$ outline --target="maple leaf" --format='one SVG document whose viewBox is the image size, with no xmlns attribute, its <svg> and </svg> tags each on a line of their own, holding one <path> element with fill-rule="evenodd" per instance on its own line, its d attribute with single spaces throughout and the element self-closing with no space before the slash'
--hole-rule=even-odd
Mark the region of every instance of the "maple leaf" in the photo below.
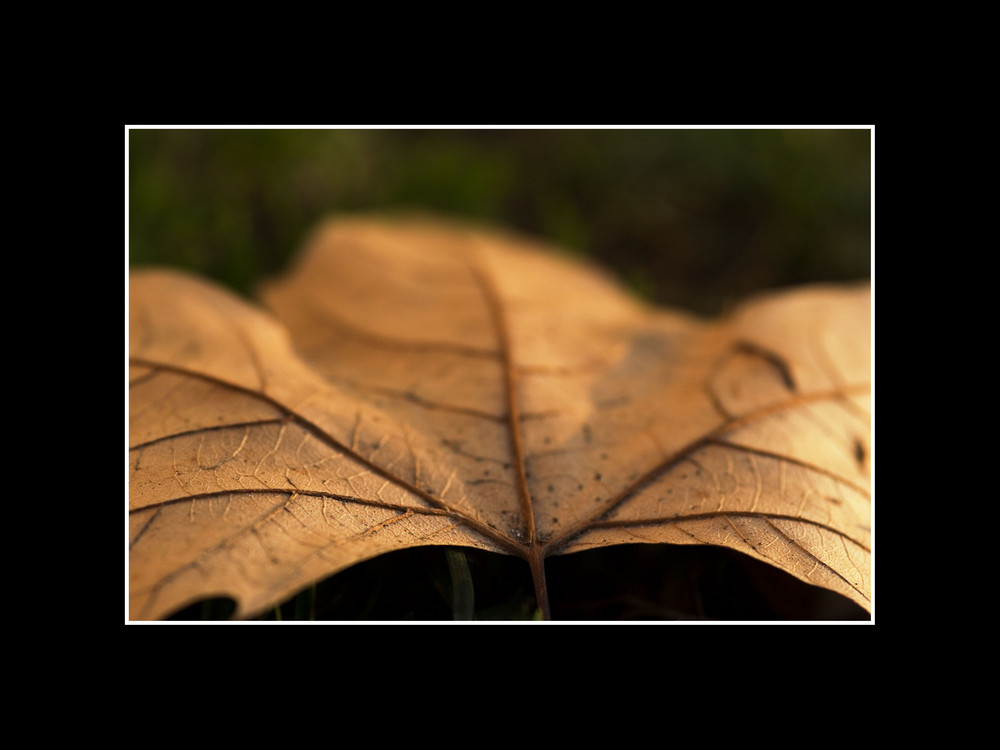
<svg viewBox="0 0 1000 750">
<path fill-rule="evenodd" d="M 130 618 L 155 619 L 208 595 L 233 597 L 239 618 L 253 616 L 333 573 L 394 550 L 431 545 L 473 548 L 522 558 L 530 565 L 539 608 L 551 618 L 544 562 L 554 556 L 622 544 L 714 545 L 738 551 L 871 609 L 870 291 L 868 285 L 815 286 L 756 297 L 717 322 L 641 304 L 595 269 L 521 237 L 438 221 L 382 218 L 334 221 L 318 229 L 297 267 L 262 291 L 264 311 L 203 280 L 172 271 L 139 271 L 130 277 Z"/>
</svg>

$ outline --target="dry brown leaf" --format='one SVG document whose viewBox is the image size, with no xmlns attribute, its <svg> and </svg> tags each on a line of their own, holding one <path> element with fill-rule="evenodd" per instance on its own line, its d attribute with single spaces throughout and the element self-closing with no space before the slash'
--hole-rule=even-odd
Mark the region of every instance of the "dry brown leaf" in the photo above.
<svg viewBox="0 0 1000 750">
<path fill-rule="evenodd" d="M 223 594 L 238 601 L 237 617 L 252 616 L 338 570 L 387 552 L 422 545 L 466 546 L 523 557 L 531 566 L 541 607 L 547 608 L 543 560 L 548 556 L 625 543 L 707 544 L 731 548 L 841 594 L 871 611 L 870 388 L 870 287 L 813 287 L 756 298 L 716 323 L 638 303 L 593 269 L 519 238 L 431 221 L 358 219 L 332 222 L 319 230 L 297 268 L 262 292 L 268 313 L 209 283 L 172 271 L 135 272 L 130 279 L 130 618 L 157 619 L 196 599 Z"/>
</svg>

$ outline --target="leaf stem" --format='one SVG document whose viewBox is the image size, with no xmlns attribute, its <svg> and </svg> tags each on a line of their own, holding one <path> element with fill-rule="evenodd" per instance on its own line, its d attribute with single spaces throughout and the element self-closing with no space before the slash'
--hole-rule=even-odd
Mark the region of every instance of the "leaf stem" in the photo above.
<svg viewBox="0 0 1000 750">
<path fill-rule="evenodd" d="M 547 621 L 551 620 L 551 612 L 547 589 L 547 585 L 544 566 L 544 556 L 541 551 L 541 547 L 535 546 L 532 551 L 529 558 L 529 562 L 534 583 L 537 605 L 542 614 L 542 618 Z"/>
</svg>

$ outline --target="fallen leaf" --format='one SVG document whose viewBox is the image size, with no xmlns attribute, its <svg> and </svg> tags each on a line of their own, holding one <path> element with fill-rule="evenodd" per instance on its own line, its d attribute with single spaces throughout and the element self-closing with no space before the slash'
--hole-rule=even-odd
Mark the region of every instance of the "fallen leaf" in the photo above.
<svg viewBox="0 0 1000 750">
<path fill-rule="evenodd" d="M 549 616 L 544 562 L 550 556 L 627 543 L 718 545 L 740 551 L 814 585 L 836 591 L 871 612 L 870 286 L 816 286 L 758 296 L 717 322 L 641 304 L 592 267 L 520 237 L 428 220 L 359 219 L 330 222 L 318 230 L 296 268 L 261 291 L 267 312 L 208 282 L 175 271 L 147 270 L 130 275 L 130 619 L 159 619 L 200 598 L 225 595 L 237 601 L 236 617 L 253 617 L 319 579 L 389 551 L 427 545 L 470 547 L 523 558 L 529 563 L 540 608 Z"/>
</svg>

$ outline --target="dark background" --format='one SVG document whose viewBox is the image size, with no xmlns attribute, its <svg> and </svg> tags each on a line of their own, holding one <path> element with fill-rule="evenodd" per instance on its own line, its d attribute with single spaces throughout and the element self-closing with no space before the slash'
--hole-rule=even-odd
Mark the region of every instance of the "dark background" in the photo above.
<svg viewBox="0 0 1000 750">
<path fill-rule="evenodd" d="M 494 223 L 535 235 L 602 262 L 645 298 L 711 314 L 754 289 L 815 281 L 858 279 L 870 277 L 871 131 L 867 129 L 802 129 L 520 130 L 132 130 L 129 135 L 129 262 L 133 265 L 156 263 L 187 267 L 248 293 L 259 279 L 285 268 L 308 232 L 322 217 L 340 213 L 417 209 Z"/>
<path fill-rule="evenodd" d="M 829 129 L 335 129 L 134 129 L 129 132 L 129 266 L 160 264 L 190 269 L 250 296 L 258 281 L 287 267 L 312 227 L 330 215 L 414 209 L 496 224 L 540 237 L 605 265 L 642 298 L 712 316 L 755 289 L 819 282 L 871 278 L 872 131 L 868 127 Z M 823 617 L 839 604 L 827 600 L 804 611 L 784 612 L 771 589 L 795 583 L 757 584 L 772 574 L 720 550 L 616 550 L 551 560 L 554 616 L 608 619 L 652 617 Z M 430 549 L 362 564 L 273 613 L 287 617 L 430 619 L 450 616 L 455 576 L 442 551 Z M 504 591 L 512 576 L 510 562 L 468 553 L 479 616 L 530 617 L 530 578 Z M 608 573 L 637 567 L 680 571 L 640 585 L 641 576 Z M 764 592 L 738 612 L 726 586 L 742 593 L 755 588 Z M 410 578 L 412 569 L 430 572 L 425 593 Z M 814 592 L 804 588 L 791 598 L 800 604 L 814 601 Z M 323 613 L 324 590 L 340 602 Z M 604 572 L 599 594 L 594 570 Z M 574 603 L 556 601 L 563 591 Z M 706 601 L 723 602 L 710 612 Z"/>
</svg>

